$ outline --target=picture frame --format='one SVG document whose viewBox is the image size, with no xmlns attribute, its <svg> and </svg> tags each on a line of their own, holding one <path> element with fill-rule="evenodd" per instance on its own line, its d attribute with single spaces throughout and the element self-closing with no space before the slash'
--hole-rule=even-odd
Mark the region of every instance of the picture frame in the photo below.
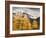
<svg viewBox="0 0 46 38">
<path fill-rule="evenodd" d="M 45 7 L 44 7 L 45 6 L 44 3 L 35 3 L 35 2 L 5 1 L 5 37 L 18 37 L 18 36 L 34 36 L 34 35 L 44 35 L 45 34 L 45 29 L 44 28 L 45 28 Z M 12 12 L 16 12 L 16 9 L 17 9 L 17 12 L 19 8 L 19 12 L 20 12 L 20 9 L 23 12 L 23 9 L 25 11 L 26 10 L 27 14 L 28 14 L 30 8 L 31 10 L 35 10 L 34 13 L 31 11 L 30 12 L 32 12 L 32 13 L 29 13 L 29 16 L 30 14 L 34 15 L 34 17 L 31 17 L 31 18 L 36 19 L 37 17 L 40 17 L 40 20 L 38 20 L 39 22 L 38 23 L 39 23 L 39 26 L 35 26 L 38 27 L 37 29 L 30 29 L 30 30 L 28 29 L 28 30 L 22 29 L 20 30 L 19 28 L 15 30 L 14 28 L 17 27 L 16 26 L 15 27 L 11 25 L 14 25 L 14 23 L 13 23 L 13 19 L 12 19 L 14 17 L 14 14 L 17 14 Z M 37 13 L 35 18 L 35 14 L 36 12 L 35 11 L 37 10 Z M 28 19 L 28 18 L 25 18 Z M 38 12 L 40 12 L 38 13 Z M 14 10 L 15 10 L 15 11 Z M 25 14 L 25 13 L 24 13 Z M 20 15 L 21 15 L 21 14 Z M 20 17 L 19 17 L 20 18 Z M 15 21 L 16 22 L 16 21 Z M 39 23 L 40 22 L 40 23 Z M 13 24 L 12 23 L 13 23 Z M 30 27 L 31 28 L 31 27 Z M 33 27 L 32 27 L 33 28 Z M 19 29 L 19 30 L 18 30 Z M 22 30 L 22 31 L 21 31 Z"/>
</svg>

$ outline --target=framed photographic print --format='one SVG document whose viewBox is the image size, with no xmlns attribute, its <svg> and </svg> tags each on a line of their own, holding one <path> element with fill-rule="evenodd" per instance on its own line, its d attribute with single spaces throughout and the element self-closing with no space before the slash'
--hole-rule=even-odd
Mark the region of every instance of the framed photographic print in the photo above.
<svg viewBox="0 0 46 38">
<path fill-rule="evenodd" d="M 13 1 L 6 1 L 5 6 L 5 21 L 6 19 L 5 24 L 5 36 L 8 37 L 15 37 L 22 36 L 26 36 L 39 35 L 44 35 L 45 31 L 44 32 L 45 28 L 44 30 L 45 27 L 44 22 L 45 24 L 44 20 L 45 22 L 45 16 L 44 12 L 45 14 L 44 9 L 45 11 L 44 7 L 44 3 L 39 3 L 31 2 L 27 2 Z"/>
</svg>

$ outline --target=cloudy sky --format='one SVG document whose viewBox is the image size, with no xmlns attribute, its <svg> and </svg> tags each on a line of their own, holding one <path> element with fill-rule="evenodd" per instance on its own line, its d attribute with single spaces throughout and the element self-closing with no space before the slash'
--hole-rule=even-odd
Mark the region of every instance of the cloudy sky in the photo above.
<svg viewBox="0 0 46 38">
<path fill-rule="evenodd" d="M 30 18 L 39 17 L 40 15 L 40 8 L 27 8 L 17 7 L 13 7 L 12 11 L 13 9 L 13 13 L 22 12 L 23 13 L 24 12 L 32 16 L 34 16 Z"/>
</svg>

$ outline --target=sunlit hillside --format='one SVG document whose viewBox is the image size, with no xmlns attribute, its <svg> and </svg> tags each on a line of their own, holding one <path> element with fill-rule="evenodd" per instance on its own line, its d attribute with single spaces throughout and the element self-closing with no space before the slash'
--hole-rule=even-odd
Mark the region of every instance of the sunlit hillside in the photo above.
<svg viewBox="0 0 46 38">
<path fill-rule="evenodd" d="M 17 12 L 13 19 L 13 30 L 30 30 L 34 28 L 35 29 L 39 28 L 38 27 L 38 22 L 36 20 L 32 21 L 28 16 L 27 14 L 19 12 Z"/>
</svg>

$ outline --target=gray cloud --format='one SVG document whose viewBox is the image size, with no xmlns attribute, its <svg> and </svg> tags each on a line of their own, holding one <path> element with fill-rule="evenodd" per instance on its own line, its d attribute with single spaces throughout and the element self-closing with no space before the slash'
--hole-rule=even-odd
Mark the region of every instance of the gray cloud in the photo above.
<svg viewBox="0 0 46 38">
<path fill-rule="evenodd" d="M 13 13 L 17 13 L 18 11 L 23 13 L 24 12 L 34 17 L 39 17 L 40 15 L 40 8 L 27 8 L 17 7 L 13 7 Z"/>
</svg>

